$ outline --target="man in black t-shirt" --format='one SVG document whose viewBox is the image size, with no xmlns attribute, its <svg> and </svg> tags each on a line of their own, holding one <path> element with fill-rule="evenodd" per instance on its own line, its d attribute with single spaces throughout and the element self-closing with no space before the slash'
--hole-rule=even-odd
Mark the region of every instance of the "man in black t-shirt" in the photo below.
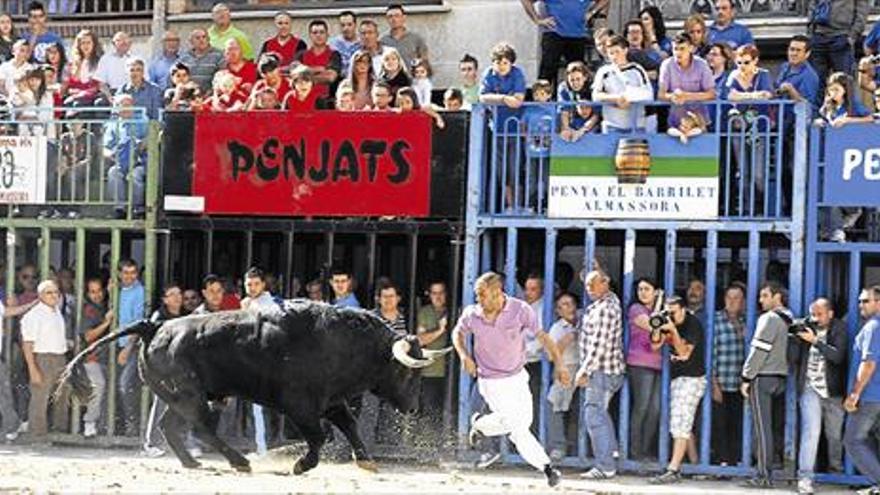
<svg viewBox="0 0 880 495">
<path fill-rule="evenodd" d="M 665 342 L 671 346 L 670 422 L 669 429 L 673 439 L 673 451 L 666 472 L 651 479 L 651 483 L 656 484 L 676 483 L 681 480 L 680 467 L 688 448 L 688 442 L 691 437 L 695 414 L 706 389 L 706 381 L 704 359 L 704 350 L 705 342 L 703 328 L 698 318 L 687 311 L 685 302 L 681 297 L 673 296 L 666 300 L 665 308 L 669 315 L 669 321 L 661 327 L 659 332 L 652 333 L 652 346 L 658 350 Z"/>
</svg>

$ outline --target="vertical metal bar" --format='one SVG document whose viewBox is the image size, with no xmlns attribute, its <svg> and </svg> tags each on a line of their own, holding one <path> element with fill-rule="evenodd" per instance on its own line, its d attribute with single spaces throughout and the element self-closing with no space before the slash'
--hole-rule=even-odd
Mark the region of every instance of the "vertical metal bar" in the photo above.
<svg viewBox="0 0 880 495">
<path fill-rule="evenodd" d="M 508 227 L 506 230 L 506 245 L 504 269 L 505 279 L 505 292 L 513 296 L 516 292 L 517 284 L 516 275 L 517 253 L 518 229 L 514 227 Z"/>
<path fill-rule="evenodd" d="M 253 251 L 254 233 L 252 228 L 248 228 L 248 229 L 244 231 L 245 263 L 245 270 L 249 269 L 255 264 L 253 258 Z M 243 274 L 238 274 L 238 275 L 243 277 Z"/>
<path fill-rule="evenodd" d="M 753 336 L 758 312 L 757 303 L 760 262 L 760 235 L 756 229 L 751 229 L 749 233 L 748 249 L 746 305 L 746 338 L 747 352 Z M 749 466 L 751 458 L 751 449 L 752 443 L 751 412 L 747 400 L 743 410 L 742 455 L 741 461 L 743 466 Z"/>
<path fill-rule="evenodd" d="M 205 251 L 204 264 L 205 262 L 203 273 L 208 274 L 213 273 L 213 249 L 214 231 L 213 227 L 206 230 L 204 239 L 205 241 Z"/>
<path fill-rule="evenodd" d="M 144 299 L 144 310 L 148 313 L 141 316 L 147 316 L 153 306 L 153 297 L 156 292 L 157 250 L 157 235 L 155 229 L 149 228 L 144 231 L 144 274 L 143 278 L 145 298 Z M 147 426 L 150 408 L 150 402 L 152 395 L 148 387 L 143 382 L 141 386 L 140 415 L 141 420 L 139 423 L 140 437 L 143 438 Z M 137 358 L 133 356 L 131 359 Z"/>
<path fill-rule="evenodd" d="M 368 261 L 368 279 L 366 285 L 369 293 L 373 293 L 376 274 L 376 264 L 377 242 L 377 234 L 374 232 L 367 233 L 368 249 L 367 257 Z"/>
<path fill-rule="evenodd" d="M 493 214 L 498 212 L 498 195 L 500 191 L 503 199 L 504 185 L 504 177 L 499 177 L 502 172 L 498 170 L 500 164 L 503 168 L 503 156 L 499 155 L 499 143 L 503 138 L 497 134 L 497 130 L 493 130 L 492 134 L 491 151 L 489 161 L 490 175 L 488 212 Z M 480 122 L 472 119 L 472 127 L 478 126 Z M 499 188 L 498 180 L 501 180 Z M 477 116 L 472 116 L 473 119 Z"/>
<path fill-rule="evenodd" d="M 116 387 L 118 368 L 116 362 L 117 346 L 115 343 L 109 346 L 108 361 L 107 396 L 107 432 L 108 436 L 114 436 L 115 430 L 117 387 Z M 115 290 L 110 291 L 110 303 L 116 314 L 116 321 L 119 322 L 119 301 L 118 266 L 121 256 L 121 230 L 114 227 L 111 231 L 111 276 L 116 281 L 115 286 Z"/>
<path fill-rule="evenodd" d="M 15 227 L 10 226 L 6 228 L 6 282 L 5 291 L 7 298 L 15 295 L 16 255 L 15 257 L 17 233 Z M 6 330 L 5 334 L 0 337 L 3 341 L 3 356 L 7 363 L 11 363 L 13 330 L 12 332 L 13 319 L 4 319 L 3 326 Z"/>
<path fill-rule="evenodd" d="M 716 298 L 718 290 L 717 271 L 718 231 L 710 229 L 707 233 L 706 250 L 706 271 L 705 276 L 707 293 L 705 298 L 706 326 L 704 357 L 707 385 L 707 393 L 704 393 L 702 401 L 702 419 L 700 441 L 700 464 L 707 467 L 710 463 L 710 459 L 712 424 L 712 397 L 713 355 L 715 324 L 715 312 Z"/>
<path fill-rule="evenodd" d="M 481 245 L 480 252 L 479 250 L 480 259 L 478 271 L 487 271 L 492 269 L 491 261 L 492 243 L 492 231 L 486 230 L 479 236 L 479 241 Z"/>
<path fill-rule="evenodd" d="M 861 281 L 861 252 L 857 250 L 852 250 L 849 254 L 849 260 L 847 287 L 847 327 L 851 343 L 859 331 L 859 324 L 860 314 L 858 306 L 858 299 L 860 294 L 862 282 Z M 851 475 L 855 473 L 854 465 L 849 454 L 846 454 L 844 461 L 844 470 L 846 474 Z M 858 369 L 858 362 L 851 362 L 849 367 L 847 384 L 853 383 Z"/>
<path fill-rule="evenodd" d="M 450 334 L 454 324 L 454 317 L 459 314 L 459 301 L 458 296 L 461 284 L 462 256 L 462 249 L 463 241 L 460 237 L 460 232 L 455 232 L 454 238 L 450 237 L 452 249 L 452 264 L 450 265 L 449 282 L 448 319 L 447 328 Z M 448 361 L 446 376 L 446 390 L 444 394 L 443 421 L 443 432 L 445 437 L 451 432 L 453 413 L 452 407 L 453 401 L 455 370 L 456 360 L 451 357 Z"/>
<path fill-rule="evenodd" d="M 51 231 L 49 227 L 41 227 L 41 233 L 39 251 L 39 257 L 40 279 L 43 280 L 50 278 L 51 268 L 50 258 L 51 252 Z"/>
<path fill-rule="evenodd" d="M 668 346 L 663 346 L 662 354 L 661 389 L 660 429 L 658 437 L 658 463 L 663 466 L 668 462 L 670 454 L 669 425 L 670 414 L 669 393 L 669 388 L 671 380 L 669 350 Z M 677 235 L 676 230 L 666 230 L 664 269 L 664 291 L 668 294 L 673 294 L 675 287 L 675 271 L 677 244 Z"/>
<path fill-rule="evenodd" d="M 82 319 L 82 311 L 84 299 L 85 275 L 86 238 L 85 229 L 82 227 L 78 227 L 75 232 L 75 248 L 76 252 L 75 271 L 75 293 L 76 301 L 74 329 L 81 329 Z M 80 403 L 74 397 L 72 410 L 70 415 L 74 428 L 70 431 L 76 431 L 79 424 L 80 416 Z M 80 338 L 75 338 L 75 352 L 80 352 Z M 79 334 L 75 330 L 74 334 Z"/>
<path fill-rule="evenodd" d="M 580 279 L 580 283 L 584 282 L 584 277 L 588 272 L 592 270 L 595 258 L 596 244 L 596 232 L 594 228 L 589 227 L 585 230 L 584 249 L 584 265 Z M 578 417 L 578 459 L 582 462 L 586 461 L 587 444 L 586 443 L 587 438 L 584 414 L 584 394 L 579 392 Z M 588 299 L 588 295 L 585 289 L 584 294 L 584 303 Z"/>
<path fill-rule="evenodd" d="M 783 156 L 784 148 L 783 144 L 786 131 L 784 118 L 778 119 L 779 125 L 777 129 L 776 144 L 777 149 L 776 154 L 777 159 L 776 162 L 776 218 L 782 217 L 783 211 L 782 206 L 784 202 L 782 185 L 783 175 L 783 164 L 785 159 Z M 787 106 L 790 103 L 784 102 L 780 102 L 777 109 L 777 115 L 783 116 Z"/>
<path fill-rule="evenodd" d="M 805 267 L 811 267 L 805 271 L 804 289 L 805 299 L 810 302 L 815 298 L 818 288 L 817 274 L 821 273 L 817 261 L 818 221 L 818 206 L 824 200 L 820 199 L 821 190 L 819 183 L 819 175 L 824 167 L 819 158 L 819 138 L 820 128 L 812 127 L 810 131 L 809 148 L 809 167 L 807 190 L 812 194 L 805 194 L 807 204 L 805 213 L 806 217 L 805 248 Z M 794 204 L 792 204 L 792 214 L 794 214 Z M 798 186 L 793 183 L 793 190 Z"/>
<path fill-rule="evenodd" d="M 557 230 L 549 227 L 545 232 L 544 277 L 544 285 L 542 315 L 543 329 L 546 333 L 552 325 L 554 312 L 554 298 L 555 276 Z M 546 351 L 542 355 L 542 362 L 541 371 L 542 375 L 540 396 L 532 399 L 537 400 L 540 406 L 539 411 L 539 437 L 542 445 L 546 445 L 547 441 L 548 406 L 549 402 L 546 399 L 552 378 L 550 371 L 550 365 Z"/>
<path fill-rule="evenodd" d="M 283 233 L 285 246 L 285 272 L 286 280 L 283 297 L 286 298 L 294 298 L 299 296 L 299 294 L 294 293 L 294 286 L 293 281 L 295 277 L 294 260 L 294 232 L 292 224 L 290 228 Z M 302 287 L 304 287 L 310 280 L 302 280 Z"/>
<path fill-rule="evenodd" d="M 410 333 L 416 334 L 416 321 L 417 299 L 418 290 L 417 285 L 418 256 L 419 240 L 418 229 L 410 233 L 409 238 L 409 249 L 410 253 L 409 276 L 408 313 L 408 328 Z"/>
<path fill-rule="evenodd" d="M 637 235 L 634 229 L 626 229 L 623 250 L 623 279 L 622 284 L 623 308 L 628 308 L 633 298 L 633 287 L 635 276 L 634 270 Z M 620 459 L 629 459 L 630 429 L 630 397 L 629 380 L 624 380 L 620 393 L 619 406 L 620 410 L 619 417 L 618 434 L 620 449 Z M 623 349 L 628 349 L 629 343 L 631 337 L 630 332 L 625 330 L 623 334 Z M 625 329 L 629 329 L 629 323 L 626 319 L 627 311 L 623 311 Z"/>
</svg>

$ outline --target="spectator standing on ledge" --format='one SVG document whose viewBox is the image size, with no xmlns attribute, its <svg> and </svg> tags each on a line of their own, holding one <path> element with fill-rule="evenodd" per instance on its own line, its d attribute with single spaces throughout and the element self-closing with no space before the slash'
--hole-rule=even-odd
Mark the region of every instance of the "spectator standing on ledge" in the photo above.
<svg viewBox="0 0 880 495">
<path fill-rule="evenodd" d="M 162 49 L 150 61 L 149 65 L 148 80 L 164 91 L 170 87 L 169 81 L 171 70 L 175 63 L 180 57 L 180 36 L 174 31 L 168 31 L 165 32 L 162 38 Z"/>
<path fill-rule="evenodd" d="M 208 34 L 211 46 L 222 51 L 227 46 L 227 42 L 231 39 L 237 40 L 243 54 L 243 58 L 247 60 L 253 60 L 255 55 L 248 36 L 231 24 L 231 16 L 229 7 L 224 3 L 216 3 L 212 9 L 212 16 L 214 23 L 208 30 Z"/>
<path fill-rule="evenodd" d="M 809 31 L 811 35 L 811 49 L 810 62 L 818 74 L 820 82 L 824 84 L 829 74 L 836 72 L 852 73 L 854 63 L 854 46 L 863 33 L 869 7 L 869 0 L 815 0 L 809 15 Z"/>
<path fill-rule="evenodd" d="M 535 7 L 536 0 L 520 0 L 522 5 L 528 16 L 541 30 L 541 56 L 539 66 L 539 78 L 549 81 L 555 89 L 557 85 L 557 74 L 562 60 L 565 65 L 575 62 L 583 62 L 586 54 L 586 47 L 590 34 L 586 26 L 586 16 L 593 0 L 547 0 L 543 1 L 546 14 L 543 18 Z"/>
<path fill-rule="evenodd" d="M 122 31 L 115 33 L 112 39 L 114 50 L 106 52 L 101 58 L 98 64 L 94 77 L 109 87 L 111 91 L 115 92 L 128 81 L 128 73 L 127 62 L 135 57 L 131 50 L 132 41 L 129 35 Z"/>
<path fill-rule="evenodd" d="M 402 5 L 398 4 L 393 4 L 386 8 L 386 19 L 389 26 L 389 30 L 380 40 L 382 45 L 396 49 L 401 55 L 404 65 L 408 67 L 417 59 L 424 60 L 429 58 L 428 48 L 421 36 L 408 30 L 406 23 L 406 13 Z"/>
<path fill-rule="evenodd" d="M 318 98 L 326 98 L 335 94 L 336 86 L 341 70 L 342 64 L 340 54 L 332 49 L 328 44 L 329 27 L 325 21 L 321 20 L 310 21 L 308 29 L 311 45 L 306 51 L 300 53 L 297 58 L 298 63 L 309 68 L 315 85 L 314 89 Z"/>
<path fill-rule="evenodd" d="M 735 6 L 733 0 L 718 0 L 716 3 L 716 17 L 713 23 L 709 28 L 708 39 L 709 44 L 717 42 L 723 42 L 728 44 L 733 50 L 745 44 L 754 44 L 754 38 L 748 27 L 735 21 Z"/>
<path fill-rule="evenodd" d="M 350 73 L 351 61 L 352 57 L 361 47 L 358 37 L 357 26 L 357 16 L 351 11 L 342 11 L 338 17 L 340 29 L 339 34 L 330 38 L 329 43 L 330 47 L 340 54 L 342 65 L 342 69 L 340 74 L 347 77 Z"/>
<path fill-rule="evenodd" d="M 63 46 L 63 40 L 58 34 L 49 30 L 47 26 L 48 20 L 47 12 L 43 3 L 38 1 L 33 1 L 28 4 L 28 31 L 22 34 L 22 39 L 26 40 L 30 46 L 32 61 L 38 63 L 47 63 L 46 52 L 49 46 L 60 44 Z"/>
<path fill-rule="evenodd" d="M 292 20 L 290 14 L 283 11 L 277 13 L 274 19 L 274 23 L 277 29 L 275 36 L 266 40 L 262 45 L 260 51 L 260 59 L 264 54 L 273 53 L 277 56 L 278 64 L 281 68 L 283 73 L 287 74 L 290 66 L 296 59 L 299 54 L 307 49 L 306 43 L 291 32 Z"/>
<path fill-rule="evenodd" d="M 190 50 L 182 54 L 180 60 L 189 67 L 192 80 L 199 86 L 200 90 L 203 95 L 210 95 L 212 92 L 212 84 L 215 74 L 220 70 L 225 68 L 226 64 L 223 53 L 209 44 L 206 31 L 200 28 L 192 30 L 189 38 L 191 47 Z"/>
</svg>

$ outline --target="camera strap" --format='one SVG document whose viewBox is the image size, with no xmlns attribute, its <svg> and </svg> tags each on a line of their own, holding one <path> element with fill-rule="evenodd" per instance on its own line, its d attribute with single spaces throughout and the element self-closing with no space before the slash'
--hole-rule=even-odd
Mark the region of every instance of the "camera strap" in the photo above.
<svg viewBox="0 0 880 495">
<path fill-rule="evenodd" d="M 775 309 L 771 311 L 776 314 L 783 320 L 785 324 L 790 326 L 793 322 L 793 320 L 791 316 L 786 312 L 779 309 Z"/>
</svg>

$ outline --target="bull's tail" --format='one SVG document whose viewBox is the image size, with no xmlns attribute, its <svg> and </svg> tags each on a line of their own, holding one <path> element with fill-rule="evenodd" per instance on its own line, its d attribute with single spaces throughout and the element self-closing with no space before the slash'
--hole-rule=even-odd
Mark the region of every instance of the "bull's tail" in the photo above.
<svg viewBox="0 0 880 495">
<path fill-rule="evenodd" d="M 149 320 L 141 320 L 127 326 L 123 329 L 100 338 L 83 350 L 68 363 L 59 378 L 53 396 L 53 400 L 58 400 L 67 387 L 71 387 L 73 396 L 83 403 L 88 402 L 92 394 L 92 385 L 83 366 L 83 362 L 86 357 L 100 348 L 123 337 L 134 335 L 141 337 L 146 344 L 151 341 L 159 325 Z M 136 357 L 131 355 L 130 360 Z"/>
</svg>

